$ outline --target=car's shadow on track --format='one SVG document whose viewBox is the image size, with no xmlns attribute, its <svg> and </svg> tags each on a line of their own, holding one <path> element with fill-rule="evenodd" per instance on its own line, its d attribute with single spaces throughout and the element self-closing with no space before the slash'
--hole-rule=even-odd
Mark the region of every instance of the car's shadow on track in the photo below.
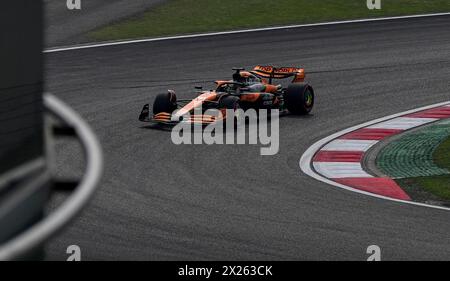
<svg viewBox="0 0 450 281">
<path fill-rule="evenodd" d="M 150 129 L 162 131 L 166 131 L 168 132 L 172 130 L 173 126 L 166 126 L 158 124 L 152 124 L 148 125 L 140 126 L 139 129 Z"/>
<path fill-rule="evenodd" d="M 175 127 L 173 125 L 153 124 L 147 124 L 149 125 L 145 125 L 138 127 L 141 129 L 150 129 L 169 132 Z M 314 118 L 314 114 L 301 115 L 297 115 L 286 113 L 288 114 L 283 114 L 278 118 L 283 119 L 296 119 L 301 120 Z M 268 116 L 268 124 L 270 124 L 271 120 L 270 116 Z M 248 120 L 246 120 L 246 126 L 250 125 L 249 124 Z M 203 129 L 207 128 L 203 125 Z M 235 132 L 238 128 L 234 128 Z"/>
</svg>

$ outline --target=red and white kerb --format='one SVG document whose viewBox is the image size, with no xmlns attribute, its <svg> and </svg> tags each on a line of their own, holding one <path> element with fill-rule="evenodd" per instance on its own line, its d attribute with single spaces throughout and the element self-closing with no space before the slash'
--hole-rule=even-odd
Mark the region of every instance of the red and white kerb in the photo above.
<svg viewBox="0 0 450 281">
<path fill-rule="evenodd" d="M 373 146 L 384 139 L 411 129 L 443 119 L 450 118 L 450 105 L 446 105 L 402 116 L 362 128 L 341 136 L 331 141 L 322 147 L 314 156 L 312 162 L 313 167 L 317 173 L 338 183 L 364 191 L 396 199 L 405 200 L 411 200 L 409 196 L 399 187 L 395 181 L 390 178 L 382 178 L 373 176 L 364 170 L 362 163 L 366 152 Z"/>
</svg>

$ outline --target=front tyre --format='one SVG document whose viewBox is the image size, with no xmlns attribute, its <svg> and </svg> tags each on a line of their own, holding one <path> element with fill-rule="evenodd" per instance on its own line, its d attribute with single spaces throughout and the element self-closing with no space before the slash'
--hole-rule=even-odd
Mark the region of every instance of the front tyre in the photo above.
<svg viewBox="0 0 450 281">
<path fill-rule="evenodd" d="M 153 106 L 153 114 L 155 115 L 162 112 L 171 113 L 176 109 L 177 109 L 177 99 L 175 93 L 172 91 L 168 91 L 167 93 L 163 94 L 158 94 L 155 99 Z"/>
<path fill-rule="evenodd" d="M 286 106 L 289 111 L 294 114 L 303 115 L 310 113 L 314 105 L 315 96 L 314 95 L 314 91 L 312 87 L 308 84 L 303 84 L 297 83 L 295 84 L 290 84 L 287 89 L 285 93 L 285 98 Z"/>
</svg>

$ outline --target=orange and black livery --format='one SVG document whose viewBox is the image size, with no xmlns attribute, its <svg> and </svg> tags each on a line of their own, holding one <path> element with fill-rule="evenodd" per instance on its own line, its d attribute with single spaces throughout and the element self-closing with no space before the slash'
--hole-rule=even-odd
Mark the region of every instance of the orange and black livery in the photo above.
<svg viewBox="0 0 450 281">
<path fill-rule="evenodd" d="M 198 89 L 196 98 L 190 99 L 177 99 L 175 92 L 171 89 L 167 93 L 159 94 L 155 98 L 151 113 L 149 104 L 145 104 L 138 119 L 143 122 L 151 122 L 159 124 L 173 125 L 182 122 L 205 125 L 222 121 L 226 118 L 226 110 L 250 109 L 277 109 L 284 113 L 299 114 L 309 114 L 313 107 L 315 99 L 314 90 L 311 85 L 305 82 L 305 72 L 304 68 L 290 67 L 258 66 L 247 72 L 242 68 L 233 68 L 234 72 L 231 80 L 216 80 L 216 90 L 204 91 Z M 286 79 L 292 78 L 291 82 L 285 87 L 279 84 L 275 84 L 274 80 Z M 211 114 L 211 109 L 215 109 L 221 114 Z"/>
</svg>

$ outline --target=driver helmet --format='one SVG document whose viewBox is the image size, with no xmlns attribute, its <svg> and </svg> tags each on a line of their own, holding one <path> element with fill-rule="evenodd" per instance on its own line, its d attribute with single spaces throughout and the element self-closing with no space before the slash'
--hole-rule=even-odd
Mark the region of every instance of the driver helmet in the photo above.
<svg viewBox="0 0 450 281">
<path fill-rule="evenodd" d="M 236 82 L 242 83 L 247 85 L 259 82 L 259 80 L 256 76 L 251 73 L 247 71 L 240 71 L 240 72 L 233 75 L 233 80 Z"/>
</svg>

